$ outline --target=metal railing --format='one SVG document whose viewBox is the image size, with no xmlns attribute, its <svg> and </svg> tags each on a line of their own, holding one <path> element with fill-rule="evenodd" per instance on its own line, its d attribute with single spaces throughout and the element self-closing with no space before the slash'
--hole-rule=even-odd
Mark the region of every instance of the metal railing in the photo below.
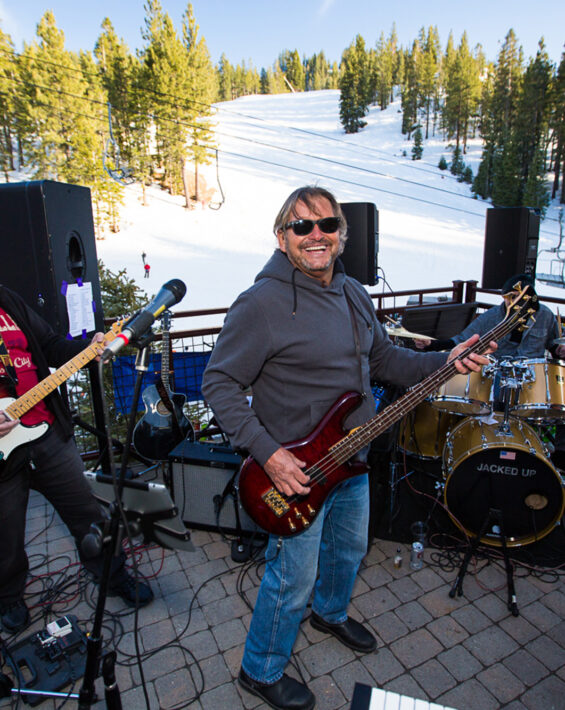
<svg viewBox="0 0 565 710">
<path fill-rule="evenodd" d="M 400 320 L 405 313 L 411 309 L 432 304 L 438 308 L 454 304 L 473 303 L 479 312 L 500 301 L 500 291 L 479 288 L 474 280 L 466 281 L 456 280 L 451 285 L 430 289 L 417 289 L 383 293 L 370 293 L 378 319 L 383 322 L 390 318 Z M 198 373 L 188 371 L 194 364 L 194 359 L 175 357 L 175 354 L 209 354 L 213 348 L 218 334 L 221 330 L 221 326 L 202 328 L 174 330 L 175 320 L 184 322 L 204 316 L 225 315 L 228 307 L 209 309 L 172 312 L 173 328 L 170 334 L 174 367 L 171 390 L 186 394 L 175 385 L 175 380 L 195 382 L 198 378 Z M 91 427 L 95 425 L 92 400 L 86 383 L 88 379 L 83 371 L 69 380 L 67 388 L 70 404 L 78 419 Z M 203 398 L 193 396 L 186 399 L 185 412 L 196 430 L 205 430 L 213 415 Z M 114 399 L 111 403 L 113 435 L 119 440 L 125 431 L 127 417 L 116 403 L 121 394 L 115 390 L 116 384 L 109 375 L 104 383 L 107 399 Z M 77 429 L 77 443 L 84 456 L 96 456 L 96 437 L 80 425 Z M 565 299 L 550 297 L 540 297 L 541 301 L 565 307 Z M 132 389 L 136 373 L 132 369 L 129 382 L 121 383 L 124 388 Z M 162 337 L 158 332 L 155 337 L 155 351 L 159 349 Z M 108 326 L 114 321 L 110 319 L 105 322 Z"/>
</svg>

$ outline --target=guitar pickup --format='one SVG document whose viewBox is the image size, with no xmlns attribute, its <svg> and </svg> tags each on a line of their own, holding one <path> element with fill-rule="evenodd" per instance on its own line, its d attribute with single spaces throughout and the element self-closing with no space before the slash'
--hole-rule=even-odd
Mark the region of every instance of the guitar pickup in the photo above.
<svg viewBox="0 0 565 710">
<path fill-rule="evenodd" d="M 274 487 L 267 490 L 261 497 L 273 513 L 279 518 L 286 514 L 289 511 L 290 507 L 282 495 Z"/>
</svg>

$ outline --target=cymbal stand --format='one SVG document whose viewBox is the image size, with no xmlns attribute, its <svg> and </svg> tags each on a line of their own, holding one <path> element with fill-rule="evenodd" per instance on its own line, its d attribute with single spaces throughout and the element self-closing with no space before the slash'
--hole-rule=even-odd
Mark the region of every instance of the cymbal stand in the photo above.
<svg viewBox="0 0 565 710">
<path fill-rule="evenodd" d="M 472 556 L 476 553 L 480 540 L 490 526 L 498 528 L 503 555 L 506 575 L 508 596 L 507 605 L 509 611 L 516 617 L 519 615 L 513 575 L 513 567 L 509 558 L 504 528 L 502 511 L 500 509 L 490 508 L 478 534 L 471 540 L 468 546 L 462 563 L 460 567 L 459 572 L 449 593 L 449 598 L 454 598 L 456 594 L 461 597 L 463 590 L 463 580 Z"/>
<path fill-rule="evenodd" d="M 501 434 L 507 435 L 511 435 L 509 423 L 510 407 L 515 400 L 512 396 L 512 392 L 516 392 L 522 387 L 522 378 L 517 376 L 515 368 L 513 363 L 506 361 L 502 361 L 499 366 L 500 370 L 500 388 L 502 396 L 503 412 L 503 420 L 498 429 Z"/>
</svg>

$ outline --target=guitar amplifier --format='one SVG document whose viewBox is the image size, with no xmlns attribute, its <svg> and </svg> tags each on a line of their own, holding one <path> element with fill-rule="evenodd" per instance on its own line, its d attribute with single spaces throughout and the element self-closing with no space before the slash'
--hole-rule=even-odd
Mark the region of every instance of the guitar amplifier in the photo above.
<svg viewBox="0 0 565 710">
<path fill-rule="evenodd" d="M 222 444 L 193 442 L 185 440 L 172 450 L 169 455 L 169 481 L 172 498 L 185 525 L 191 527 L 233 533 L 252 533 L 263 532 L 251 519 L 240 504 L 235 485 L 237 476 L 242 460 L 230 447 Z"/>
</svg>

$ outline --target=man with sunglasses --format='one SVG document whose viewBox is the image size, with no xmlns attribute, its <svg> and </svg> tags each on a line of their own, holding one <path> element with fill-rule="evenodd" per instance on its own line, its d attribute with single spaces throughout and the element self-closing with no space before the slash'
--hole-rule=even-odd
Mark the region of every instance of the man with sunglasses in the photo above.
<svg viewBox="0 0 565 710">
<path fill-rule="evenodd" d="M 250 452 L 283 495 L 309 494 L 309 478 L 302 469 L 306 465 L 281 444 L 308 436 L 343 392 L 356 390 L 364 394 L 361 405 L 345 418 L 347 429 L 365 424 L 376 412 L 370 384 L 372 378 L 410 387 L 444 364 L 449 355 L 440 353 L 420 353 L 394 346 L 377 320 L 371 299 L 362 285 L 346 275 L 339 257 L 346 241 L 346 223 L 336 197 L 321 187 L 304 187 L 293 191 L 282 207 L 273 226 L 279 247 L 255 280 L 255 284 L 240 295 L 230 309 L 204 375 L 202 390 L 220 425 L 235 448 Z M 372 632 L 346 614 L 356 575 L 368 544 L 369 488 L 367 474 L 344 480 L 329 493 L 317 517 L 305 531 L 294 537 L 269 536 L 265 568 L 244 651 L 239 678 L 241 686 L 276 709 L 308 710 L 315 706 L 315 697 L 306 685 L 284 674 L 312 591 L 310 623 L 315 630 L 330 634 L 358 653 L 372 652 L 378 643 Z M 487 358 L 472 354 L 456 364 L 458 371 L 478 370 Z M 469 342 L 455 348 L 448 358 L 461 354 Z M 253 393 L 250 407 L 245 392 L 249 386 Z"/>
</svg>

